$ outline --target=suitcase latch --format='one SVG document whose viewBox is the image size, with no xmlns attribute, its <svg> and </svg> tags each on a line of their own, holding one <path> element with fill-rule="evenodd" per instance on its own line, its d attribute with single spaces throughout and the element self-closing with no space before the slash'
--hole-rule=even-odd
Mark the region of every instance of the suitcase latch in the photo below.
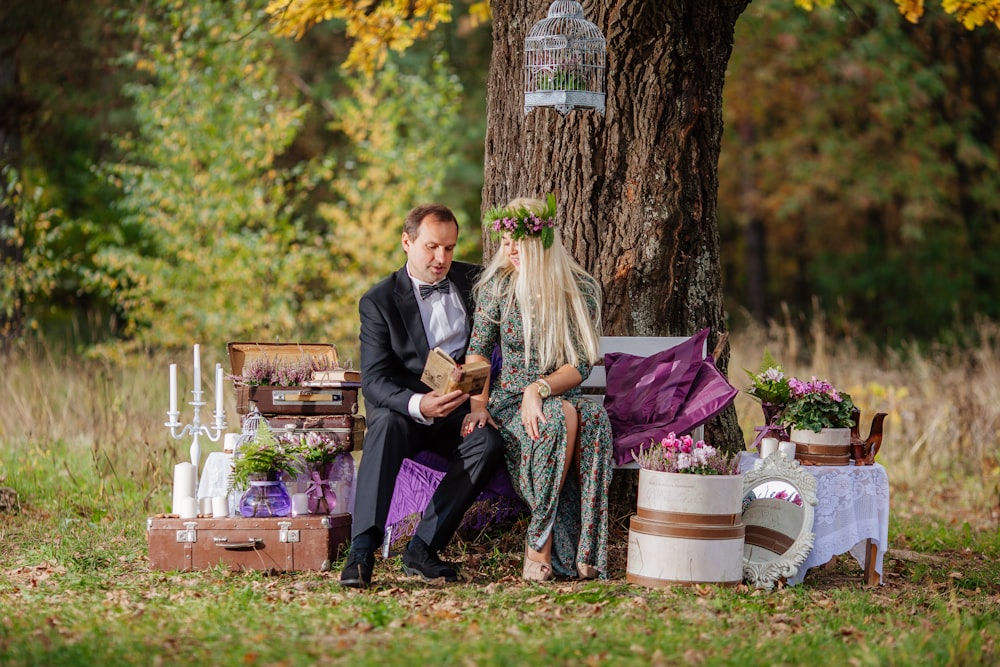
<svg viewBox="0 0 1000 667">
<path fill-rule="evenodd" d="M 278 522 L 279 532 L 279 542 L 284 543 L 297 543 L 300 541 L 299 530 L 292 530 L 290 527 L 292 522 Z"/>
<path fill-rule="evenodd" d="M 197 543 L 197 529 L 196 531 L 197 522 L 184 522 L 185 529 L 176 531 L 176 543 Z"/>
</svg>

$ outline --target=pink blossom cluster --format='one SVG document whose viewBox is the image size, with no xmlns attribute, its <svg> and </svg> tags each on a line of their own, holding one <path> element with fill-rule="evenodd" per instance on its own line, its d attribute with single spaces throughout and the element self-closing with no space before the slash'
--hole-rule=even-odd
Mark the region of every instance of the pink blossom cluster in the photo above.
<svg viewBox="0 0 1000 667">
<path fill-rule="evenodd" d="M 672 431 L 667 437 L 662 439 L 660 443 L 664 458 L 668 460 L 673 459 L 672 467 L 679 471 L 708 464 L 710 457 L 714 456 L 717 450 L 703 441 L 695 442 L 690 435 L 683 435 L 678 439 Z"/>
<path fill-rule="evenodd" d="M 839 403 L 842 399 L 838 391 L 832 385 L 825 381 L 819 380 L 814 375 L 809 382 L 803 382 L 794 377 L 789 380 L 789 386 L 792 399 L 797 399 L 809 394 L 825 394 L 832 400 Z"/>
</svg>

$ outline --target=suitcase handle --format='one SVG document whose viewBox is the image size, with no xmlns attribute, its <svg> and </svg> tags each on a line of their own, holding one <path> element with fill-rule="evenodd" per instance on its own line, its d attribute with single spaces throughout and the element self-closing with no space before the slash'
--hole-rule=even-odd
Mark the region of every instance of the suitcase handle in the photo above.
<svg viewBox="0 0 1000 667">
<path fill-rule="evenodd" d="M 227 537 L 216 537 L 214 540 L 215 545 L 227 550 L 256 550 L 262 546 L 263 542 L 262 538 L 251 537 L 245 542 L 229 543 Z"/>
</svg>

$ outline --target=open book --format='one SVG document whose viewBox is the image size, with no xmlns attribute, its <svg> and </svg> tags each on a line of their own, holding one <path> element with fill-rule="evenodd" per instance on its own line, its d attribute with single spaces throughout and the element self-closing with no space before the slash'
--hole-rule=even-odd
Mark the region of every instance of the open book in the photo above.
<svg viewBox="0 0 1000 667">
<path fill-rule="evenodd" d="M 457 364 L 448 354 L 439 348 L 434 348 L 429 354 L 420 380 L 429 387 L 442 395 L 458 389 L 469 394 L 477 394 L 481 393 L 485 385 L 490 369 L 489 362 L 481 361 L 469 362 L 462 365 Z"/>
</svg>

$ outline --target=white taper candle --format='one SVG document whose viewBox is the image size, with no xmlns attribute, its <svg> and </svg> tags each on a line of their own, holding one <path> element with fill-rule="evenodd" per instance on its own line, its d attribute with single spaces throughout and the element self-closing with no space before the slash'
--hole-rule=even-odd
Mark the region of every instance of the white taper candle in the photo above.
<svg viewBox="0 0 1000 667">
<path fill-rule="evenodd" d="M 169 409 L 170 413 L 177 413 L 177 368 L 176 364 L 169 364 L 169 386 L 170 390 Z"/>
<path fill-rule="evenodd" d="M 217 424 L 221 424 L 223 421 L 223 369 L 221 363 L 217 363 L 216 366 L 215 387 L 216 409 L 216 418 Z"/>
<path fill-rule="evenodd" d="M 200 358 L 200 345 L 195 343 L 193 352 L 194 366 L 194 391 L 201 391 Z"/>
</svg>

